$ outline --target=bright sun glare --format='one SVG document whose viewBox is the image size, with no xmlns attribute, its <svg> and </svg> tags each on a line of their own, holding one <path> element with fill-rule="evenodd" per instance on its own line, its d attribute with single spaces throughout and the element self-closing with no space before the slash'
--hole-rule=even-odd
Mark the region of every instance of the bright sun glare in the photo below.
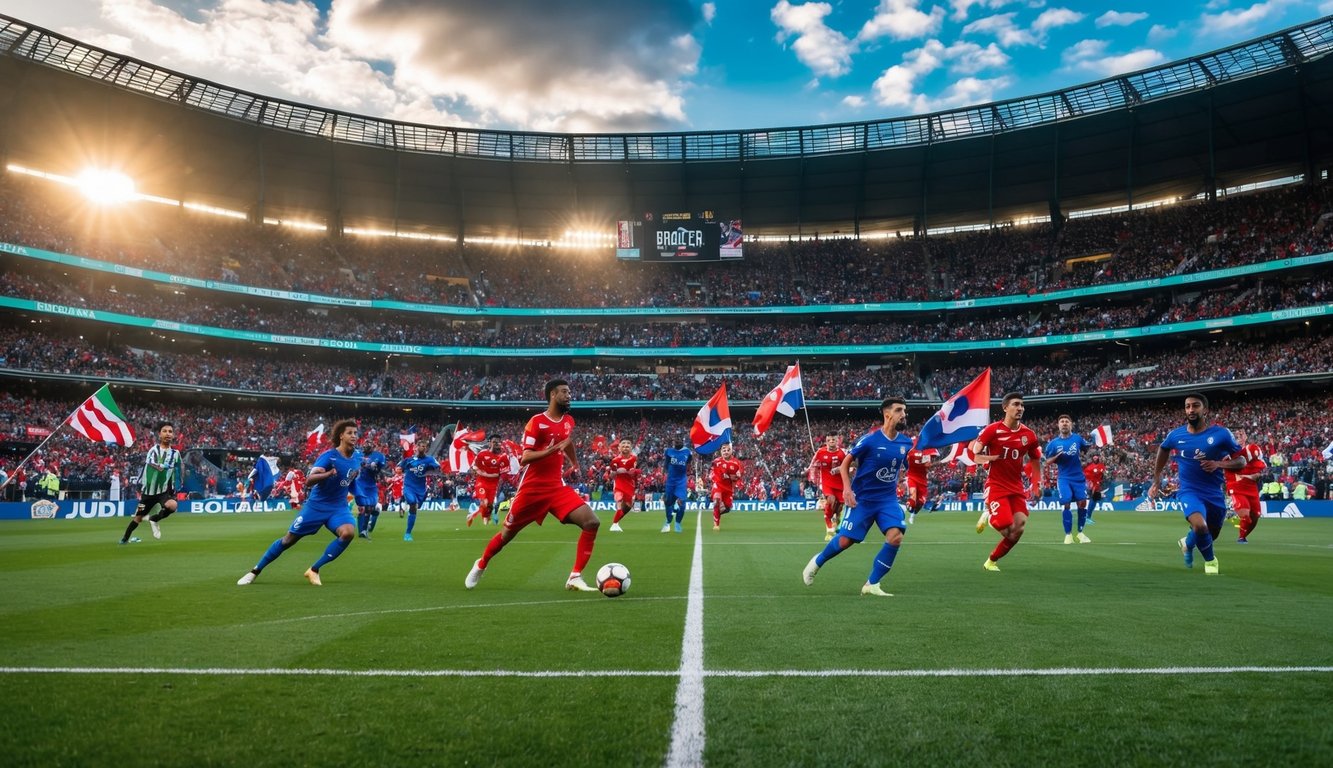
<svg viewBox="0 0 1333 768">
<path fill-rule="evenodd" d="M 134 181 L 124 174 L 116 171 L 89 168 L 77 175 L 76 183 L 81 193 L 92 202 L 99 205 L 114 205 L 128 202 L 136 197 L 136 189 Z"/>
</svg>

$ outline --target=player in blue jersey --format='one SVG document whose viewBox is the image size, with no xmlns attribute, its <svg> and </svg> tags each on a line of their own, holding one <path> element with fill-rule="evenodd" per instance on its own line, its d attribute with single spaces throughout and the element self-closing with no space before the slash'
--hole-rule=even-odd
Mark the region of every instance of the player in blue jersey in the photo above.
<svg viewBox="0 0 1333 768">
<path fill-rule="evenodd" d="M 803 581 L 809 587 L 820 569 L 827 561 L 864 539 L 873 523 L 885 536 L 885 542 L 874 558 L 869 577 L 861 589 L 861 594 L 888 597 L 893 596 L 881 589 L 880 582 L 888 573 L 898 553 L 906 526 L 902 507 L 898 503 L 897 483 L 913 444 L 912 439 L 898 432 L 906 422 L 906 402 L 898 396 L 883 399 L 880 408 L 884 425 L 859 439 L 849 451 L 840 468 L 844 486 L 845 511 L 836 535 L 812 558 L 803 571 Z"/>
<path fill-rule="evenodd" d="M 372 436 L 362 450 L 361 463 L 361 470 L 352 489 L 359 512 L 357 517 L 358 535 L 362 538 L 369 539 L 377 522 L 380 510 L 379 502 L 380 498 L 379 483 L 380 475 L 387 463 L 387 457 L 379 450 Z"/>
<path fill-rule="evenodd" d="M 415 456 L 406 457 L 399 462 L 398 467 L 403 470 L 403 486 L 402 501 L 408 506 L 407 524 L 404 541 L 413 541 L 412 535 L 419 507 L 426 499 L 426 475 L 432 471 L 442 472 L 442 467 L 435 458 L 427 455 L 427 446 L 424 441 L 417 440 Z"/>
<path fill-rule="evenodd" d="M 1074 543 L 1072 505 L 1077 504 L 1078 516 L 1077 541 L 1081 543 L 1090 543 L 1091 539 L 1084 534 L 1084 528 L 1087 522 L 1087 511 L 1088 497 L 1080 453 L 1088 449 L 1088 444 L 1082 435 L 1074 434 L 1072 417 L 1062 413 L 1057 420 L 1059 435 L 1048 442 L 1045 451 L 1044 465 L 1056 464 L 1059 499 L 1063 508 L 1064 544 Z"/>
<path fill-rule="evenodd" d="M 1209 404 L 1205 395 L 1193 393 L 1185 396 L 1186 424 L 1171 430 L 1159 447 L 1148 494 L 1153 499 L 1161 497 L 1162 474 L 1172 454 L 1176 455 L 1179 484 L 1177 498 L 1184 506 L 1184 514 L 1192 529 L 1179 543 L 1187 567 L 1193 566 L 1193 549 L 1197 547 L 1205 562 L 1205 574 L 1215 575 L 1219 572 L 1213 542 L 1220 533 L 1226 515 L 1224 470 L 1238 470 L 1246 463 L 1244 451 L 1228 429 L 1208 420 Z"/>
<path fill-rule="evenodd" d="M 664 494 L 664 504 L 666 520 L 660 532 L 666 533 L 672 530 L 674 512 L 674 532 L 682 532 L 682 522 L 688 494 L 688 473 L 692 452 L 685 446 L 684 437 L 678 437 L 675 446 L 665 450 L 666 472 Z"/>
<path fill-rule="evenodd" d="M 336 537 L 303 575 L 313 586 L 321 586 L 320 569 L 343 553 L 356 535 L 356 521 L 349 508 L 347 500 L 348 492 L 361 470 L 361 458 L 356 452 L 358 429 L 355 421 L 349 419 L 336 422 L 331 430 L 331 438 L 336 447 L 323 452 L 307 473 L 308 498 L 286 534 L 272 543 L 255 566 L 238 580 L 237 585 L 250 585 L 265 567 L 298 541 L 323 527 L 333 532 Z"/>
</svg>

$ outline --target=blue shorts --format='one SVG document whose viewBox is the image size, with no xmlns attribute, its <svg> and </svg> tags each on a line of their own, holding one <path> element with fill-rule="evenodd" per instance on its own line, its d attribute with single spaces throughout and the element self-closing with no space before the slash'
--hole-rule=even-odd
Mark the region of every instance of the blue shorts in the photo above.
<svg viewBox="0 0 1333 768">
<path fill-rule="evenodd" d="M 1197 493 L 1182 490 L 1177 493 L 1177 498 L 1184 506 L 1183 515 L 1187 518 L 1192 514 L 1197 513 L 1201 514 L 1210 528 L 1218 528 L 1225 520 L 1226 512 L 1225 497 L 1209 498 Z"/>
<path fill-rule="evenodd" d="M 1086 487 L 1086 480 L 1081 479 L 1077 481 L 1069 480 L 1062 478 L 1057 478 L 1057 483 L 1060 503 L 1065 504 L 1078 501 L 1086 501 L 1088 497 Z"/>
<path fill-rule="evenodd" d="M 688 497 L 687 485 L 683 483 L 676 485 L 667 485 L 663 495 L 667 498 L 680 499 L 684 499 Z"/>
<path fill-rule="evenodd" d="M 402 497 L 402 501 L 410 505 L 419 506 L 426 500 L 426 493 L 423 491 L 419 493 L 405 488 Z"/>
<path fill-rule="evenodd" d="M 335 533 L 338 528 L 344 525 L 356 526 L 356 519 L 346 508 L 330 513 L 323 512 L 306 508 L 293 520 L 288 533 L 299 536 L 305 536 L 317 532 L 321 527 Z"/>
<path fill-rule="evenodd" d="M 883 502 L 859 502 L 856 507 L 844 509 L 841 523 L 838 529 L 838 535 L 856 542 L 863 542 L 873 522 L 883 534 L 893 527 L 906 531 L 902 507 L 895 501 L 885 501 Z"/>
<path fill-rule="evenodd" d="M 360 507 L 369 507 L 373 508 L 378 504 L 379 500 L 378 491 L 364 492 L 357 487 L 354 492 L 355 503 Z"/>
</svg>

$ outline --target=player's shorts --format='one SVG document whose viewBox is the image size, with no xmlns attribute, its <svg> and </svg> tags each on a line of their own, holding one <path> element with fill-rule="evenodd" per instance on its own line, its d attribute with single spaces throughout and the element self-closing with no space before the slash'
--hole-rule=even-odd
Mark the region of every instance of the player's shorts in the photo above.
<svg viewBox="0 0 1333 768">
<path fill-rule="evenodd" d="M 404 489 L 402 497 L 402 501 L 410 505 L 419 506 L 426 501 L 426 495 L 425 491 L 417 492 L 413 490 Z"/>
<path fill-rule="evenodd" d="M 1094 503 L 1099 503 L 1102 499 L 1102 493 L 1099 488 L 1091 491 L 1089 495 L 1090 500 Z"/>
<path fill-rule="evenodd" d="M 913 498 L 912 494 L 914 494 L 914 504 L 919 505 L 924 504 L 927 493 L 927 487 L 926 483 L 918 483 L 909 480 L 907 486 L 909 493 L 909 498 Z"/>
<path fill-rule="evenodd" d="M 676 499 L 685 500 L 688 496 L 688 488 L 685 482 L 666 484 L 664 496 L 670 499 Z"/>
<path fill-rule="evenodd" d="M 477 501 L 481 503 L 494 504 L 496 499 L 496 495 L 498 486 L 498 478 L 488 480 L 478 480 L 475 485 L 475 493 Z"/>
<path fill-rule="evenodd" d="M 356 526 L 356 519 L 348 509 L 342 509 L 331 512 L 327 512 L 306 508 L 294 519 L 289 529 L 291 535 L 304 536 L 312 534 L 323 528 L 335 533 L 340 526 L 347 525 Z"/>
<path fill-rule="evenodd" d="M 1059 502 L 1062 504 L 1087 500 L 1088 496 L 1086 488 L 1086 481 L 1075 481 L 1062 478 L 1057 478 L 1057 484 L 1059 496 Z"/>
<path fill-rule="evenodd" d="M 504 519 L 504 525 L 513 530 L 518 530 L 533 522 L 541 526 L 547 514 L 554 516 L 557 520 L 563 523 L 570 513 L 587 503 L 573 488 L 566 486 L 535 488 L 529 487 L 519 489 L 512 501 L 509 512 Z"/>
<path fill-rule="evenodd" d="M 1246 510 L 1255 515 L 1259 514 L 1262 508 L 1257 490 L 1253 491 L 1248 491 L 1238 490 L 1229 492 L 1233 501 L 1233 506 L 1236 511 Z"/>
<path fill-rule="evenodd" d="M 379 502 L 379 494 L 377 489 L 373 489 L 369 491 L 363 491 L 359 488 L 354 487 L 353 493 L 356 505 L 360 507 L 368 507 L 373 508 L 377 506 Z"/>
<path fill-rule="evenodd" d="M 835 484 L 829 483 L 827 484 L 821 484 L 821 494 L 827 497 L 831 497 L 839 503 L 842 502 L 844 495 L 844 487 L 841 483 Z"/>
<path fill-rule="evenodd" d="M 147 514 L 154 506 L 161 505 L 165 508 L 165 503 L 175 498 L 174 491 L 168 490 L 160 493 L 141 496 L 135 515 L 140 515 Z"/>
<path fill-rule="evenodd" d="M 711 497 L 714 501 L 729 509 L 733 506 L 733 501 L 734 491 L 730 490 L 714 489 L 712 492 Z"/>
<path fill-rule="evenodd" d="M 635 489 L 633 485 L 622 485 L 617 483 L 614 488 L 614 492 L 613 496 L 615 503 L 633 503 L 635 496 Z"/>
<path fill-rule="evenodd" d="M 1012 494 L 992 495 L 988 488 L 984 500 L 989 517 L 989 525 L 994 529 L 999 530 L 1009 527 L 1014 521 L 1016 514 L 1028 514 L 1025 495 L 1019 494 Z"/>
<path fill-rule="evenodd" d="M 856 542 L 863 542 L 872 524 L 877 525 L 881 533 L 887 533 L 892 527 L 906 531 L 902 506 L 895 501 L 890 499 L 876 502 L 862 502 L 844 511 L 842 521 L 838 528 L 838 535 Z"/>
<path fill-rule="evenodd" d="M 1182 490 L 1177 493 L 1177 499 L 1184 507 L 1183 514 L 1186 519 L 1191 515 L 1197 513 L 1203 516 L 1210 530 L 1219 530 L 1225 519 L 1226 514 L 1225 497 L 1206 497 L 1198 493 Z"/>
</svg>

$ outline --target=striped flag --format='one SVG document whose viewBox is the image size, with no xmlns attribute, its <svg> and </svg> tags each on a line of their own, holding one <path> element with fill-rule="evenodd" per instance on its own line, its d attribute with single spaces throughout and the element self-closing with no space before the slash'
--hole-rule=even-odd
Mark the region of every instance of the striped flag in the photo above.
<svg viewBox="0 0 1333 768">
<path fill-rule="evenodd" d="M 70 417 L 69 422 L 76 431 L 93 441 L 114 444 L 126 447 L 134 446 L 135 438 L 131 427 L 114 401 L 108 385 L 104 385 L 78 407 Z"/>
<path fill-rule="evenodd" d="M 1102 447 L 1113 445 L 1113 435 L 1111 425 L 1101 425 L 1093 433 L 1095 446 Z"/>
</svg>

